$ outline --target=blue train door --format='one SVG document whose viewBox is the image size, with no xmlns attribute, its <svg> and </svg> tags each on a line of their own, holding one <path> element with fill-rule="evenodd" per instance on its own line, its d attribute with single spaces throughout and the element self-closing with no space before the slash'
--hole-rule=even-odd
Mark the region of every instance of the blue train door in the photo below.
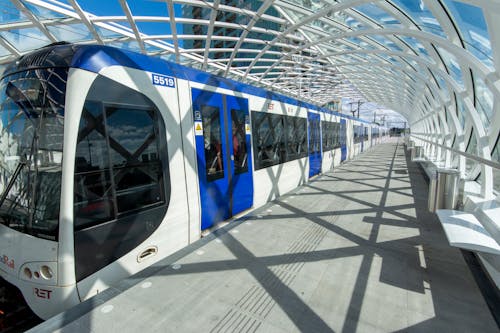
<svg viewBox="0 0 500 333">
<path fill-rule="evenodd" d="M 310 166 L 309 177 L 319 174 L 321 170 L 322 159 L 321 152 L 321 145 L 320 122 L 320 114 L 308 113 L 309 132 L 309 162 Z"/>
<path fill-rule="evenodd" d="M 340 122 L 340 127 L 341 135 L 340 133 L 341 141 L 341 162 L 346 160 L 347 158 L 347 145 L 346 140 L 347 142 L 346 133 L 346 119 L 341 119 Z"/>
<path fill-rule="evenodd" d="M 253 188 L 252 169 L 250 155 L 250 130 L 248 106 L 248 99 L 214 93 L 192 88 L 195 135 L 202 216 L 201 229 L 206 229 L 218 222 L 226 220 L 232 216 L 251 207 L 253 203 Z"/>
</svg>

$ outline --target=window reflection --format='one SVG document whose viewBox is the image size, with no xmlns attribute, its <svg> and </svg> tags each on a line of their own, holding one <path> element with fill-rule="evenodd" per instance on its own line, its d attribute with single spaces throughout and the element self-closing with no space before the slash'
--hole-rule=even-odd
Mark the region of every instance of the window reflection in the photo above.
<svg viewBox="0 0 500 333">
<path fill-rule="evenodd" d="M 256 170 L 296 159 L 307 156 L 307 120 L 303 118 L 252 111 L 252 117 L 254 160 Z"/>
<path fill-rule="evenodd" d="M 203 124 L 203 132 L 204 140 L 206 176 L 208 181 L 213 181 L 224 177 L 224 166 L 222 154 L 222 137 L 220 123 L 220 109 L 216 107 L 206 105 L 202 105 L 201 109 Z"/>
<path fill-rule="evenodd" d="M 244 173 L 248 171 L 248 158 L 246 140 L 246 133 L 245 129 L 246 117 L 244 110 L 231 109 L 232 129 L 232 140 L 235 174 L 239 174 Z"/>
<path fill-rule="evenodd" d="M 163 170 L 159 157 L 159 143 L 156 114 L 154 110 L 144 106 L 122 106 L 108 105 L 95 101 L 87 101 L 84 106 L 79 127 L 75 164 L 75 184 L 74 195 L 75 217 L 75 227 L 80 228 L 92 224 L 115 219 L 121 214 L 134 211 L 165 202 L 162 184 Z"/>
</svg>

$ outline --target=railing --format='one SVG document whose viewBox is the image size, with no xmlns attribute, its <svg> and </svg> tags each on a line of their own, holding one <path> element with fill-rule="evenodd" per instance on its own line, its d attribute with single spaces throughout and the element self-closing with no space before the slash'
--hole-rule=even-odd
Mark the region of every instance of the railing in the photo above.
<svg viewBox="0 0 500 333">
<path fill-rule="evenodd" d="M 466 157 L 467 158 L 478 162 L 489 166 L 496 169 L 500 170 L 500 163 L 485 159 L 476 155 L 461 151 L 441 144 L 434 142 L 430 140 L 424 139 L 415 134 L 410 134 L 410 135 L 415 137 L 418 139 L 423 141 L 440 147 Z"/>
</svg>

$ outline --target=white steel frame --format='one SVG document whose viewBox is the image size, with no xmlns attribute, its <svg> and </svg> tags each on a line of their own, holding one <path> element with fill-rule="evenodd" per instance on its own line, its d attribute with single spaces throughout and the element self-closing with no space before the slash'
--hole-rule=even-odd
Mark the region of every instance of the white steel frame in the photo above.
<svg viewBox="0 0 500 333">
<path fill-rule="evenodd" d="M 459 0 L 482 9 L 490 37 L 493 67 L 488 66 L 466 48 L 454 18 L 440 0 L 422 0 L 439 24 L 447 38 L 422 30 L 404 10 L 391 0 L 354 0 L 348 1 L 322 0 L 311 1 L 291 0 L 264 0 L 253 10 L 231 6 L 231 1 L 164 0 L 169 16 L 146 16 L 134 15 L 127 0 L 118 0 L 124 14 L 120 16 L 100 16 L 84 11 L 77 0 L 68 0 L 68 4 L 54 0 L 11 0 L 12 5 L 23 14 L 26 19 L 7 23 L 0 22 L 0 45 L 9 53 L 0 57 L 0 65 L 8 63 L 24 53 L 2 36 L 2 32 L 30 28 L 39 30 L 42 36 L 52 42 L 58 41 L 48 28 L 83 23 L 91 38 L 80 42 L 104 44 L 136 42 L 141 53 L 162 57 L 289 95 L 320 105 L 345 97 L 372 102 L 397 111 L 407 119 L 415 139 L 425 146 L 427 155 L 442 161 L 445 166 L 451 167 L 454 154 L 459 156 L 458 167 L 464 177 L 472 179 L 481 178 L 481 195 L 488 199 L 494 196 L 493 169 L 500 169 L 500 161 L 492 161 L 491 154 L 497 143 L 500 129 L 500 76 L 497 70 L 500 66 L 500 2 L 488 0 Z M 474 77 L 481 79 L 493 96 L 493 110 L 489 127 L 485 126 L 475 105 Z M 401 23 L 397 26 L 386 26 L 357 11 L 355 7 L 370 3 L 374 4 Z M 170 25 L 170 33 L 147 36 L 138 28 L 140 22 L 162 22 Z M 176 5 L 200 7 L 209 12 L 208 18 L 191 18 L 176 16 L 174 9 Z M 454 57 L 459 64 L 463 82 L 457 82 L 447 67 L 444 59 L 438 48 L 445 50 Z M 190 24 L 206 27 L 207 33 L 203 35 L 177 33 L 177 24 Z M 247 16 L 246 23 L 217 21 L 219 12 L 232 13 L 237 16 Z M 26 4 L 64 16 L 56 19 L 38 17 Z M 411 37 L 419 42 L 426 50 L 428 57 L 421 56 L 402 37 Z M 341 20 L 346 14 L 366 27 L 361 30 L 352 29 Z M 181 47 L 181 41 L 201 40 L 204 47 L 188 49 Z M 465 127 L 461 125 L 458 116 L 456 98 L 461 101 L 465 109 Z M 236 45 L 232 48 L 211 47 L 211 41 L 232 41 Z M 472 132 L 477 143 L 477 154 L 466 152 Z M 219 27 L 239 31 L 232 36 L 221 36 L 214 33 Z M 272 22 L 281 28 L 275 30 L 259 27 L 261 21 Z M 466 175 L 466 159 L 478 162 L 477 166 Z M 250 37 L 254 32 L 273 37 L 267 40 Z M 106 29 L 114 34 L 113 38 L 102 36 L 99 29 Z M 265 14 L 269 8 L 275 9 L 280 17 Z M 209 58 L 215 52 L 227 55 L 221 58 Z M 392 47 L 376 40 L 373 36 L 391 43 Z M 445 87 L 438 81 L 437 76 L 444 81 Z M 238 66 L 242 61 L 250 65 Z M 243 45 L 255 45 L 249 49 Z"/>
</svg>

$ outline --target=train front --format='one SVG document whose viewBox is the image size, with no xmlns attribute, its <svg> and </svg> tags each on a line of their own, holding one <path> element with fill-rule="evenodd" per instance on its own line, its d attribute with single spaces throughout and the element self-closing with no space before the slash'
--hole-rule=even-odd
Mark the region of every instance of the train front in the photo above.
<svg viewBox="0 0 500 333">
<path fill-rule="evenodd" d="M 28 304 L 39 317 L 46 318 L 70 305 L 76 304 L 78 300 L 74 286 L 61 287 L 61 267 L 57 267 L 60 254 L 59 223 L 61 192 L 64 133 L 64 109 L 66 85 L 68 74 L 68 61 L 71 57 L 71 50 L 54 52 L 54 48 L 47 48 L 21 58 L 6 69 L 0 81 L 0 276 L 20 289 Z"/>
</svg>

